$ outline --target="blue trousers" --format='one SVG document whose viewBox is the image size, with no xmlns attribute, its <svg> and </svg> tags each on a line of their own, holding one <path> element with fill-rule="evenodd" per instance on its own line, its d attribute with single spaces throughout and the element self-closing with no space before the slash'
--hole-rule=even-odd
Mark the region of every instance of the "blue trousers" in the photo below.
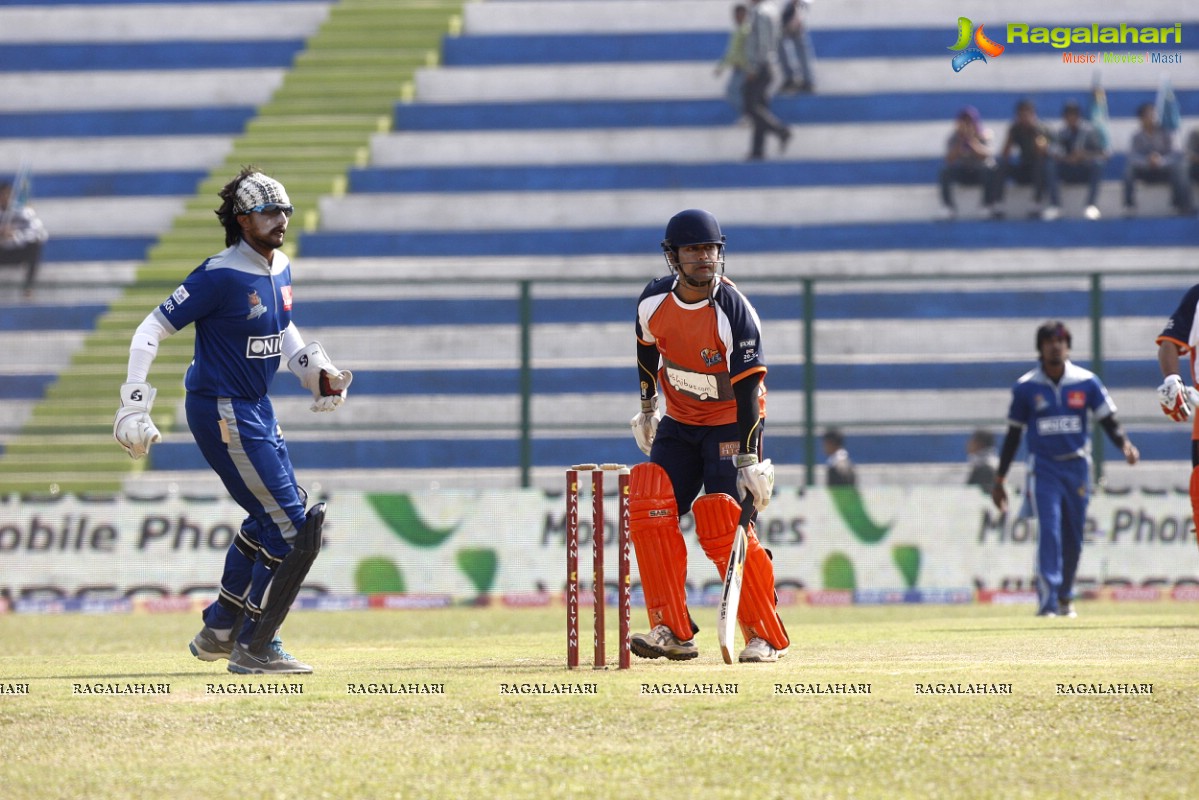
<svg viewBox="0 0 1199 800">
<path fill-rule="evenodd" d="M 1086 513 L 1091 493 L 1089 459 L 1084 458 L 1056 461 L 1035 455 L 1029 458 L 1028 495 L 1032 511 L 1038 521 L 1037 583 L 1040 613 L 1057 612 L 1060 602 L 1071 599 L 1082 547 Z"/>
<path fill-rule="evenodd" d="M 737 489 L 737 471 L 732 458 L 739 452 L 738 442 L 740 435 L 736 423 L 711 427 L 684 424 L 665 416 L 659 424 L 650 455 L 650 461 L 661 466 L 670 478 L 680 516 L 688 512 L 702 489 L 707 493 L 725 493 L 739 500 Z"/>
<path fill-rule="evenodd" d="M 244 643 L 249 643 L 264 594 L 278 563 L 293 549 L 291 544 L 305 519 L 306 495 L 298 485 L 270 399 L 214 398 L 188 393 L 185 407 L 189 427 L 205 460 L 219 476 L 228 492 L 248 515 L 226 556 L 219 599 L 203 611 L 205 625 L 220 630 L 231 628 L 245 609 L 246 618 L 238 638 Z"/>
</svg>

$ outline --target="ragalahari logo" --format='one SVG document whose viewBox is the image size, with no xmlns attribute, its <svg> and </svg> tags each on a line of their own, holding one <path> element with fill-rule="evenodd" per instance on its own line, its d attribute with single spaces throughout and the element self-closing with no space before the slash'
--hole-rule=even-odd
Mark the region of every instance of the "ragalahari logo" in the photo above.
<svg viewBox="0 0 1199 800">
<path fill-rule="evenodd" d="M 975 61 L 987 62 L 987 57 L 996 58 L 1004 52 L 1004 46 L 993 41 L 984 34 L 984 27 L 981 23 L 976 30 L 971 20 L 965 17 L 958 17 L 958 41 L 947 49 L 957 51 L 951 62 L 954 72 L 959 72 L 969 64 Z"/>
</svg>

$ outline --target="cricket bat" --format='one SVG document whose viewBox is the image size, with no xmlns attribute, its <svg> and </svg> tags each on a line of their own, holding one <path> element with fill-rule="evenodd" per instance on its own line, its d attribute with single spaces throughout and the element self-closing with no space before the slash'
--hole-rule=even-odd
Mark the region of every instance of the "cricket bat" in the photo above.
<svg viewBox="0 0 1199 800">
<path fill-rule="evenodd" d="M 747 526 L 754 510 L 753 496 L 747 492 L 741 503 L 742 509 L 729 557 L 719 611 L 717 631 L 718 639 L 723 659 L 726 664 L 734 664 L 733 652 L 744 568 L 747 550 Z"/>
</svg>

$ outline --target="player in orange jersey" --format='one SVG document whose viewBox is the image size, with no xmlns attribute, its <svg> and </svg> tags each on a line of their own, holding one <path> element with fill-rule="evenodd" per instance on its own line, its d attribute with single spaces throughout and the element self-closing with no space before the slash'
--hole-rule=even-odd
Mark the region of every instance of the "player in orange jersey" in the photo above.
<svg viewBox="0 0 1199 800">
<path fill-rule="evenodd" d="M 686 607 L 686 547 L 679 526 L 679 516 L 692 510 L 700 543 L 723 577 L 742 501 L 751 502 L 761 511 L 770 502 L 774 481 L 773 464 L 760 458 L 766 394 L 759 316 L 748 300 L 724 274 L 724 237 L 714 216 L 700 208 L 680 212 L 669 221 L 662 247 L 672 274 L 649 282 L 638 301 L 636 330 L 642 411 L 630 422 L 638 445 L 651 461 L 633 468 L 630 484 L 631 537 L 635 548 L 651 626 L 650 633 L 632 636 L 632 651 L 643 658 L 692 659 L 698 655 L 693 635 L 698 631 Z M 790 644 L 775 608 L 773 568 L 768 554 L 751 532 L 738 618 L 747 642 L 739 661 L 775 662 Z"/>
</svg>

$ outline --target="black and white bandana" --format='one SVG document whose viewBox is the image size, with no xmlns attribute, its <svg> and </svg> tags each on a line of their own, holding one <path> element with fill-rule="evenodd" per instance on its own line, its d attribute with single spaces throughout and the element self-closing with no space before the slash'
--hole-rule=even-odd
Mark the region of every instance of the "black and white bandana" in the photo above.
<svg viewBox="0 0 1199 800">
<path fill-rule="evenodd" d="M 245 213 L 257 206 L 273 203 L 284 205 L 292 205 L 283 185 L 277 181 L 261 173 L 252 173 L 244 178 L 239 184 L 236 192 L 237 202 L 237 214 Z"/>
</svg>

